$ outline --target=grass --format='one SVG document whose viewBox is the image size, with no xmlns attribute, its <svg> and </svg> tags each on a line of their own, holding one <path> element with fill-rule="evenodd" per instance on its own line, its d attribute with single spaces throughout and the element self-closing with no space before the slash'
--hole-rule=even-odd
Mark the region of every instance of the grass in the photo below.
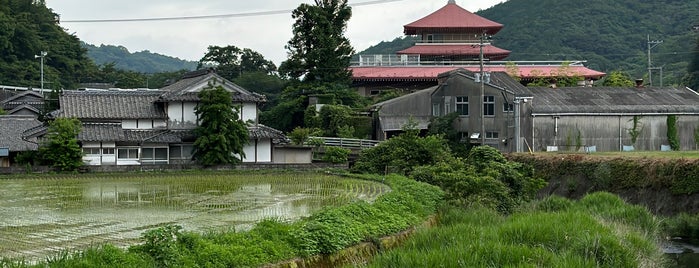
<svg viewBox="0 0 699 268">
<path fill-rule="evenodd" d="M 485 208 L 448 208 L 440 212 L 440 225 L 436 228 L 421 230 L 400 248 L 382 253 L 368 263 L 355 263 L 356 267 L 574 267 L 658 267 L 664 265 L 665 261 L 661 251 L 656 243 L 657 221 L 647 210 L 640 210 L 635 206 L 626 204 L 617 197 L 606 193 L 595 193 L 580 201 L 575 201 L 554 197 L 533 203 L 521 212 L 506 216 Z M 639 220 L 652 222 L 639 225 L 634 224 Z M 605 211 L 613 206 L 615 210 L 609 214 Z"/>
</svg>

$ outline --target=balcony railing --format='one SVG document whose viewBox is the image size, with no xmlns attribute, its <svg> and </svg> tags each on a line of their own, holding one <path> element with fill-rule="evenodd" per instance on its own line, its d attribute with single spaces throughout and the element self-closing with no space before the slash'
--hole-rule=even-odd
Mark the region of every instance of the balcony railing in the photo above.
<svg viewBox="0 0 699 268">
<path fill-rule="evenodd" d="M 398 55 L 378 54 L 374 55 L 371 54 L 367 55 L 355 55 L 350 64 L 352 67 L 387 66 L 431 66 L 439 65 L 454 66 L 462 66 L 477 65 L 481 62 L 477 60 L 462 61 L 444 60 L 425 60 L 421 59 L 420 55 Z M 560 66 L 564 65 L 573 66 L 581 66 L 587 61 L 583 60 L 557 61 L 495 61 L 485 60 L 483 64 L 488 65 L 502 66 L 509 64 L 514 64 L 518 66 Z"/>
</svg>

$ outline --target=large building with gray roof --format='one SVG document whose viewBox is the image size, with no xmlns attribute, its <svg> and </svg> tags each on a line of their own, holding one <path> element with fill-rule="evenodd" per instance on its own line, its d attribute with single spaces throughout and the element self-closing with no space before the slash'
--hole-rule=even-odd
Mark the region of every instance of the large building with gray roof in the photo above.
<svg viewBox="0 0 699 268">
<path fill-rule="evenodd" d="M 257 106 L 267 100 L 264 96 L 249 91 L 223 78 L 210 70 L 201 70 L 187 74 L 180 80 L 160 90 L 64 91 L 60 98 L 61 110 L 54 116 L 69 118 L 78 118 L 82 123 L 82 130 L 78 137 L 83 149 L 85 162 L 90 165 L 131 165 L 187 163 L 191 162 L 193 143 L 196 138 L 192 130 L 197 126 L 197 117 L 194 111 L 199 101 L 197 93 L 211 86 L 220 86 L 232 93 L 232 102 L 239 107 L 239 119 L 246 122 L 250 140 L 244 148 L 245 155 L 241 160 L 248 163 L 261 163 L 272 162 L 274 145 L 287 140 L 282 132 L 258 123 Z"/>
<path fill-rule="evenodd" d="M 492 72 L 486 78 L 463 68 L 439 74 L 439 85 L 374 105 L 377 129 L 375 134 L 378 139 L 385 139 L 397 133 L 410 121 L 417 123 L 418 129 L 427 129 L 432 119 L 456 112 L 458 116 L 453 125 L 462 134 L 464 142 L 490 145 L 504 152 L 560 150 L 617 151 L 632 148 L 636 150 L 660 150 L 669 144 L 667 136 L 667 116 L 676 116 L 680 150 L 694 150 L 697 145 L 694 133 L 699 127 L 699 94 L 688 88 L 662 87 L 590 87 L 534 88 L 525 87 L 504 72 Z M 632 143 L 632 131 L 638 134 Z"/>
</svg>

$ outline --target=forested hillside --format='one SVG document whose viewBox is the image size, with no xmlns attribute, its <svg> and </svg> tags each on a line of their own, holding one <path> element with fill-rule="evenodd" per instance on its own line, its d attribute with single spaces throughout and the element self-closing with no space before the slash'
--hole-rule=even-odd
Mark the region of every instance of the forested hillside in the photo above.
<svg viewBox="0 0 699 268">
<path fill-rule="evenodd" d="M 0 84 L 19 86 L 40 87 L 41 59 L 35 57 L 44 51 L 48 53 L 44 57 L 44 79 L 48 88 L 57 88 L 73 86 L 83 77 L 89 76 L 89 72 L 94 69 L 94 64 L 87 58 L 85 49 L 80 46 L 80 41 L 76 36 L 66 33 L 58 23 L 58 15 L 46 7 L 43 0 L 32 1 L 26 0 L 0 0 Z"/>
<path fill-rule="evenodd" d="M 699 32 L 693 30 L 694 26 L 699 25 L 699 0 L 613 0 L 590 0 L 582 2 L 577 0 L 509 0 L 485 10 L 475 13 L 504 25 L 503 30 L 493 37 L 494 44 L 502 48 L 511 50 L 513 54 L 505 60 L 587 60 L 588 67 L 607 72 L 620 69 L 634 77 L 642 77 L 647 74 L 647 40 L 649 34 L 651 40 L 663 40 L 663 43 L 652 49 L 653 65 L 664 68 L 664 77 L 666 84 L 679 82 L 686 73 L 688 63 L 692 57 Z M 363 52 L 369 54 L 387 53 L 385 47 L 394 47 L 394 52 L 412 45 L 401 38 L 393 41 L 394 45 L 384 42 Z"/>
<path fill-rule="evenodd" d="M 88 51 L 88 55 L 96 64 L 101 65 L 113 63 L 115 68 L 133 71 L 141 73 L 151 73 L 172 72 L 182 70 L 192 70 L 196 69 L 198 63 L 194 61 L 188 61 L 173 57 L 159 54 L 148 51 L 130 52 L 124 46 L 104 45 L 97 46 L 84 43 L 82 44 Z"/>
</svg>

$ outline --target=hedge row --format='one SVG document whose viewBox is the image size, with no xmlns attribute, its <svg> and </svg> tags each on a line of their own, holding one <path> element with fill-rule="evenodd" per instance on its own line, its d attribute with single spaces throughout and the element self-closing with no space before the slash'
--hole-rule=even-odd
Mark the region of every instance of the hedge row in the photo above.
<svg viewBox="0 0 699 268">
<path fill-rule="evenodd" d="M 656 189 L 667 188 L 674 194 L 691 194 L 699 192 L 699 159 L 623 158 L 588 157 L 584 155 L 536 155 L 514 154 L 508 156 L 509 160 L 529 164 L 535 168 L 537 175 L 548 181 L 554 179 L 572 175 L 591 182 L 599 190 L 613 191 L 634 188 L 651 188 Z"/>
</svg>

